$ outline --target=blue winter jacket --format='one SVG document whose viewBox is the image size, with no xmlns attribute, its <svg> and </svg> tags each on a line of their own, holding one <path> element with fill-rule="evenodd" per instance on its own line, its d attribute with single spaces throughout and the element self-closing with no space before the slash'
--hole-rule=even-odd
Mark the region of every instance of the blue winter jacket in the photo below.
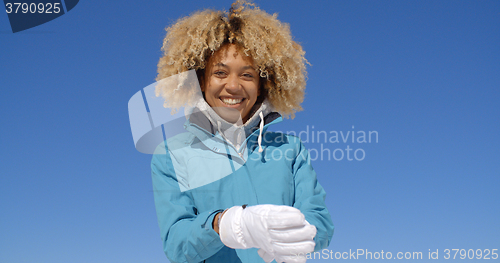
<svg viewBox="0 0 500 263">
<path fill-rule="evenodd" d="M 302 212 L 308 222 L 317 228 L 315 252 L 328 246 L 333 234 L 333 223 L 324 202 L 325 198 L 325 191 L 316 179 L 316 175 L 311 165 L 308 152 L 297 137 L 279 133 L 266 131 L 269 126 L 282 120 L 278 113 L 273 112 L 265 116 L 262 133 L 257 125 L 246 138 L 246 155 L 242 157 L 241 152 L 225 140 L 224 136 L 202 115 L 192 116 L 186 121 L 185 128 L 188 131 L 167 140 L 159 146 L 152 160 L 152 176 L 155 202 L 164 250 L 169 260 L 175 262 L 264 262 L 259 256 L 255 248 L 242 250 L 226 247 L 212 227 L 214 216 L 219 212 L 236 205 L 246 205 L 271 204 L 293 206 Z M 259 153 L 258 140 L 259 134 L 263 151 Z M 213 178 L 215 174 L 223 174 L 218 178 Z M 204 178 L 210 178 L 203 182 Z"/>
</svg>

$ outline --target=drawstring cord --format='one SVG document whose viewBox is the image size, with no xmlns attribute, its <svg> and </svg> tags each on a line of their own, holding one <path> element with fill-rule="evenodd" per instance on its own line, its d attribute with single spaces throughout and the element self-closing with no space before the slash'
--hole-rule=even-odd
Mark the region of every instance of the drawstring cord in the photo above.
<svg viewBox="0 0 500 263">
<path fill-rule="evenodd" d="M 259 153 L 262 153 L 263 151 L 263 149 L 261 145 L 262 139 L 262 133 L 264 125 L 264 119 L 262 111 L 259 113 L 260 119 L 261 117 L 260 126 L 260 130 L 258 140 L 259 149 Z"/>
</svg>

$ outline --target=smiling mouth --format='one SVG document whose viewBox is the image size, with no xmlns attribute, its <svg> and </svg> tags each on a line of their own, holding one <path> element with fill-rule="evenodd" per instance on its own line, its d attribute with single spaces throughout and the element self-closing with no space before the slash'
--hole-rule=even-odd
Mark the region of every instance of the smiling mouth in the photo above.
<svg viewBox="0 0 500 263">
<path fill-rule="evenodd" d="M 220 98 L 221 101 L 225 104 L 231 106 L 239 104 L 245 99 L 243 98 Z"/>
</svg>

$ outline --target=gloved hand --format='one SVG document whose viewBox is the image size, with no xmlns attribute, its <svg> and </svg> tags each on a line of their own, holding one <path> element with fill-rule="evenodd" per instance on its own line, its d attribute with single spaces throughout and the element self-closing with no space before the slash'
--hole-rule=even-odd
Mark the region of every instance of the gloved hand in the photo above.
<svg viewBox="0 0 500 263">
<path fill-rule="evenodd" d="M 229 209 L 223 215 L 219 224 L 219 232 L 221 240 L 226 246 L 237 249 L 256 248 L 260 248 L 259 254 L 266 262 L 270 262 L 274 258 L 288 262 L 305 262 L 300 255 L 305 259 L 305 254 L 314 251 L 315 242 L 312 240 L 316 234 L 316 228 L 308 223 L 305 219 L 304 215 L 297 209 L 289 206 L 265 205 L 248 206 L 244 209 L 240 206 L 236 206 Z"/>
<path fill-rule="evenodd" d="M 289 248 L 287 253 L 283 254 L 275 252 L 275 253 L 266 252 L 264 249 L 259 249 L 258 252 L 259 256 L 266 262 L 268 263 L 272 261 L 274 259 L 279 263 L 283 262 L 290 263 L 304 263 L 307 261 L 306 254 L 312 252 L 313 252 L 315 244 L 312 240 L 308 241 L 304 241 L 302 242 L 307 243 L 312 241 L 312 246 L 311 246 L 309 251 L 298 252 L 298 250 L 297 249 Z M 310 225 L 306 220 L 306 225 Z M 316 231 L 316 229 L 313 225 L 312 228 L 313 226 Z"/>
</svg>

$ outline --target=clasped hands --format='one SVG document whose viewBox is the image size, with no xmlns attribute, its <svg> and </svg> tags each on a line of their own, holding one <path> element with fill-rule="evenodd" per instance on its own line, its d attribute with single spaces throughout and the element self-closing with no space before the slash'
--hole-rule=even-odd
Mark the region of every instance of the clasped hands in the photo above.
<svg viewBox="0 0 500 263">
<path fill-rule="evenodd" d="M 289 206 L 267 205 L 257 205 L 244 208 L 240 206 L 235 206 L 226 210 L 219 222 L 219 232 L 221 240 L 226 246 L 237 249 L 259 248 L 258 253 L 265 262 L 270 262 L 274 259 L 278 262 L 285 262 L 302 263 L 306 262 L 305 254 L 314 251 L 315 243 L 313 239 L 316 234 L 316 227 L 310 224 L 306 221 L 304 216 L 298 209 Z"/>
</svg>

